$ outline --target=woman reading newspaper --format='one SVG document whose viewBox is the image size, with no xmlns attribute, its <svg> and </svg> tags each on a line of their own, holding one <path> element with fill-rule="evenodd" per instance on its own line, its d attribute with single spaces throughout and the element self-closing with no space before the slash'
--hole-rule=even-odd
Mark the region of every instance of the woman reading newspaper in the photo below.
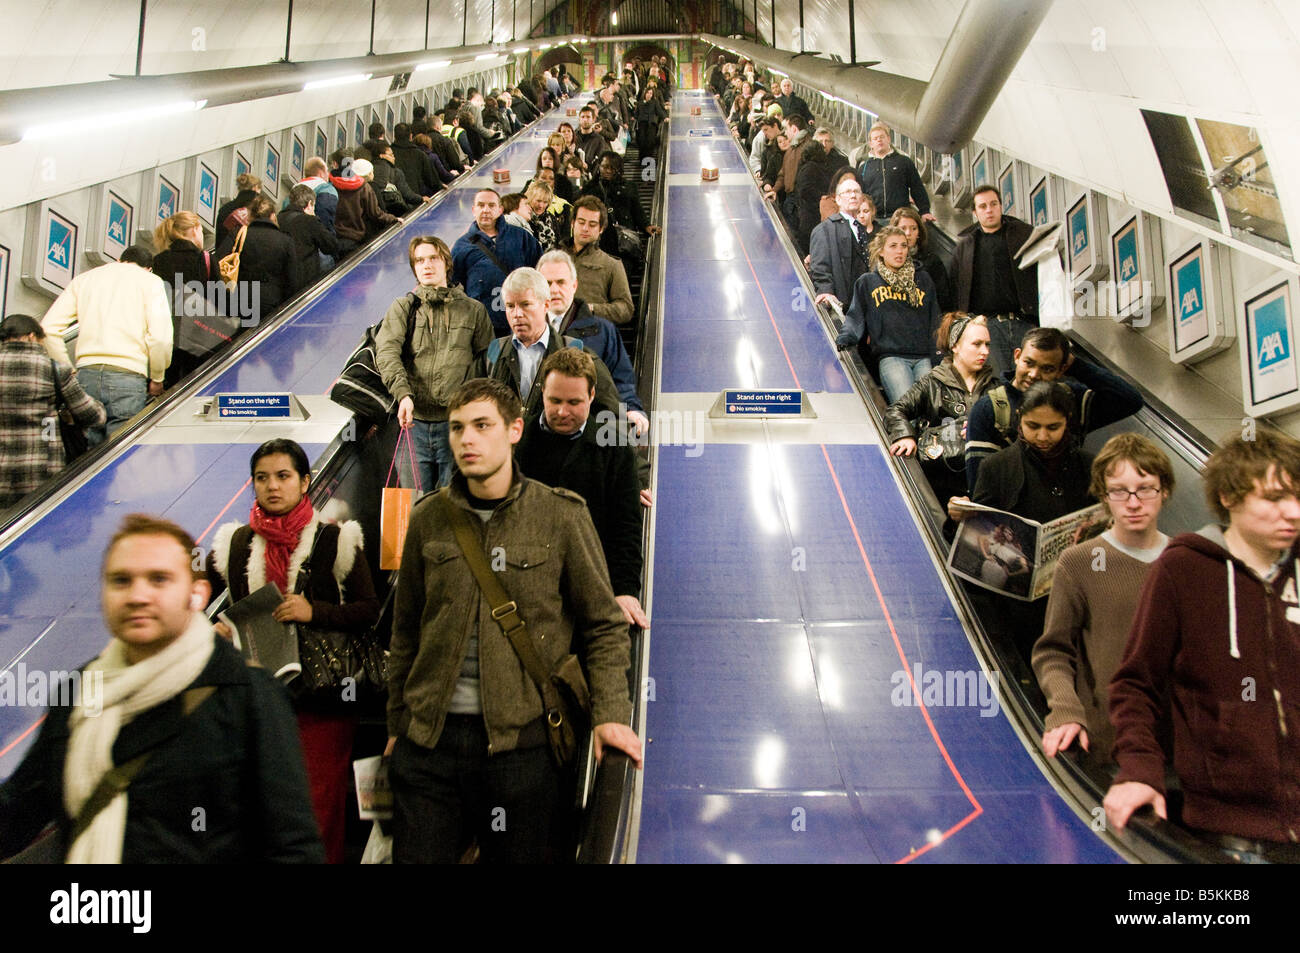
<svg viewBox="0 0 1300 953">
<path fill-rule="evenodd" d="M 1062 382 L 1037 382 L 1026 393 L 1018 414 L 1018 441 L 984 460 L 971 501 L 1041 524 L 1088 507 L 1094 502 L 1090 492 L 1092 457 L 1080 449 L 1068 426 L 1076 408 L 1072 391 Z M 997 611 L 981 615 L 998 623 L 1027 663 L 1034 644 L 1043 631 L 1047 600 L 1024 602 L 998 596 Z M 955 520 L 967 517 L 971 512 L 953 508 L 949 509 Z"/>
<path fill-rule="evenodd" d="M 354 520 L 338 524 L 322 522 L 307 496 L 311 470 L 305 450 L 292 440 L 274 439 L 259 446 L 250 461 L 255 499 L 248 523 L 226 523 L 216 532 L 206 565 L 215 598 L 228 587 L 234 602 L 272 582 L 285 594 L 272 615 L 280 623 L 309 623 L 323 629 L 363 634 L 376 623 L 380 610 L 363 547 L 362 529 Z M 346 702 L 341 691 L 339 702 L 330 705 L 315 697 L 296 703 L 299 732 L 314 810 L 329 863 L 343 863 L 345 845 L 345 812 L 353 741 L 358 721 L 356 701 Z M 216 630 L 229 637 L 229 627 L 217 622 Z"/>
</svg>

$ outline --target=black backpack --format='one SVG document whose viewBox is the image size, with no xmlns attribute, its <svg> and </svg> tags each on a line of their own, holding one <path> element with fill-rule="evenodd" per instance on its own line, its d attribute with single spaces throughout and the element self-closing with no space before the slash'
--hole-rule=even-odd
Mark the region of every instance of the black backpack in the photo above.
<svg viewBox="0 0 1300 953">
<path fill-rule="evenodd" d="M 376 324 L 367 328 L 361 343 L 351 356 L 329 392 L 330 399 L 354 413 L 363 420 L 381 422 L 393 411 L 395 400 L 386 387 L 377 368 L 377 334 L 381 324 Z M 406 323 L 406 333 L 402 356 L 404 362 L 410 357 L 416 313 L 420 304 L 420 298 L 412 292 Z"/>
</svg>

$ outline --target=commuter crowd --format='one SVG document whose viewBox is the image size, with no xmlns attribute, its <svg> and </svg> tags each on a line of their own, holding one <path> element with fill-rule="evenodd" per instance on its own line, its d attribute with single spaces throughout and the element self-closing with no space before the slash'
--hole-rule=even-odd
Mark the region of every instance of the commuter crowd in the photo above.
<svg viewBox="0 0 1300 953">
<path fill-rule="evenodd" d="M 105 553 L 103 589 L 111 645 L 83 671 L 105 677 L 104 717 L 90 718 L 84 705 L 56 706 L 18 770 L 0 789 L 0 857 L 22 849 L 53 821 L 52 854 L 73 861 L 345 861 L 347 800 L 359 715 L 348 685 L 316 679 L 314 647 L 327 633 L 344 655 L 378 635 L 386 642 L 387 771 L 394 798 L 390 845 L 395 862 L 456 862 L 472 846 L 484 862 L 561 861 L 573 855 L 573 739 L 562 745 L 566 722 L 590 725 L 596 757 L 618 747 L 640 765 L 640 740 L 630 726 L 629 626 L 650 624 L 640 604 L 643 512 L 652 503 L 637 446 L 648 425 L 620 327 L 633 328 L 636 310 L 625 267 L 640 267 L 644 236 L 657 232 L 621 171 L 627 146 L 656 149 L 666 112 L 667 70 L 656 59 L 605 79 L 597 101 L 541 151 L 534 178 L 512 197 L 485 188 L 474 195 L 473 220 L 460 237 L 415 236 L 406 247 L 415 288 L 395 300 L 376 326 L 374 363 L 401 446 L 409 440 L 413 465 L 400 478 L 417 489 L 383 632 L 384 588 L 377 588 L 360 523 L 325 521 L 312 505 L 310 460 L 300 445 L 283 437 L 266 441 L 249 458 L 254 502 L 247 518 L 217 527 L 202 565 L 193 565 L 194 541 L 183 527 L 144 514 L 127 518 Z M 237 314 L 238 290 L 220 302 L 206 290 L 219 261 L 240 250 L 239 278 L 276 307 L 392 224 L 511 134 L 574 92 L 571 79 L 539 75 L 532 114 L 507 92 L 484 98 L 473 88 L 443 111 L 446 164 L 428 143 L 441 121 L 397 125 L 391 145 L 377 126 L 359 148 L 308 160 L 305 177 L 278 211 L 251 176 L 220 212 L 216 251 L 206 252 L 201 222 L 182 212 L 158 228 L 156 256 L 139 247 L 78 279 L 41 322 L 19 315 L 5 320 L 2 359 L 21 371 L 33 422 L 60 403 L 100 440 L 212 353 L 186 353 L 187 369 L 169 378 L 190 312 Z M 304 673 L 289 684 L 292 703 L 265 670 L 245 665 L 226 621 L 209 622 L 204 609 L 253 598 L 274 584 L 273 621 L 294 626 Z M 63 448 L 48 439 L 26 445 L 32 490 L 63 463 Z M 191 830 L 188 806 L 221 798 L 202 830 Z M 68 367 L 61 332 L 77 321 L 77 370 Z M 558 197 L 555 172 L 563 167 L 568 196 Z M 625 427 L 611 439 L 602 411 Z M 558 699 L 550 682 L 562 678 L 568 695 Z"/>
<path fill-rule="evenodd" d="M 1174 466 L 1155 442 L 1135 430 L 1111 436 L 1094 456 L 1081 448 L 1087 433 L 1128 419 L 1143 407 L 1142 395 L 1124 378 L 1075 355 L 1065 333 L 1039 324 L 1037 269 L 1019 267 L 1031 225 L 1003 211 L 1000 190 L 986 182 L 973 184 L 974 223 L 959 233 L 952 261 L 946 264 L 929 246 L 930 199 L 913 161 L 892 148 L 891 130 L 879 121 L 870 126 L 865 155 L 855 168 L 836 150 L 833 132 L 820 127 L 787 76 L 772 84 L 745 61 L 717 65 L 709 81 L 748 156 L 751 170 L 802 254 L 819 303 L 843 311 L 837 347 L 856 350 L 884 393 L 890 453 L 915 457 L 948 518 L 943 531 L 951 541 L 961 522 L 996 510 L 1041 525 L 1102 503 L 1100 534 L 1091 538 L 1085 522 L 1057 562 L 1047 597 L 1017 600 L 1008 593 L 1026 590 L 1034 556 L 1007 519 L 979 538 L 980 586 L 966 588 L 987 630 L 1031 668 L 1046 703 L 1043 752 L 1078 751 L 1111 782 L 1104 804 L 1109 824 L 1121 830 L 1144 805 L 1167 818 L 1171 788 L 1181 802 L 1181 823 L 1238 861 L 1300 862 L 1300 747 L 1294 737 L 1300 691 L 1300 441 L 1262 428 L 1227 437 L 1207 463 L 1201 484 L 1215 523 L 1171 539 L 1158 529 L 1158 516 L 1174 490 Z"/>
<path fill-rule="evenodd" d="M 758 181 L 803 256 L 819 303 L 843 312 L 836 347 L 857 352 L 884 392 L 890 454 L 917 458 L 955 537 L 992 510 L 1040 525 L 1100 505 L 1103 519 L 1060 554 L 1045 598 L 1012 597 L 1033 560 L 1010 522 L 980 536 L 971 602 L 1035 677 L 1046 703 L 1043 753 L 1080 752 L 1107 777 L 1106 818 L 1119 830 L 1144 806 L 1165 817 L 1177 789 L 1181 823 L 1237 860 L 1300 860 L 1300 751 L 1290 726 L 1300 724 L 1300 442 L 1262 427 L 1224 440 L 1201 476 L 1214 524 L 1170 539 L 1157 522 L 1175 487 L 1174 464 L 1135 427 L 1086 452 L 1085 436 L 1138 414 L 1144 398 L 1128 380 L 1076 355 L 1068 335 L 1039 323 L 1036 271 L 1017 267 L 1030 226 L 1003 211 L 996 186 L 974 185 L 974 222 L 960 233 L 951 263 L 929 246 L 930 200 L 918 173 L 881 122 L 870 127 L 865 158 L 853 167 L 787 78 L 773 84 L 750 64 L 723 63 L 709 77 Z M 415 288 L 393 301 L 373 331 L 373 370 L 410 461 L 399 477 L 415 494 L 392 593 L 386 682 L 387 768 L 393 794 L 392 847 L 395 862 L 456 862 L 474 844 L 485 862 L 559 860 L 571 846 L 572 767 L 565 727 L 588 718 L 597 756 L 614 747 L 641 762 L 627 682 L 629 625 L 649 625 L 640 601 L 643 509 L 653 504 L 635 447 L 649 426 L 621 329 L 634 327 L 637 308 L 628 278 L 656 229 L 622 171 L 628 149 L 657 150 L 668 113 L 670 73 L 658 58 L 603 77 L 599 93 L 541 147 L 532 176 L 517 193 L 478 190 L 464 234 L 414 236 L 407 247 Z M 106 719 L 93 721 L 77 706 L 55 707 L 18 772 L 0 790 L 0 856 L 23 848 L 52 820 L 61 856 L 74 860 L 344 860 L 346 794 L 357 726 L 356 711 L 326 691 L 287 701 L 266 672 L 250 667 L 202 611 L 225 590 L 234 602 L 276 584 L 275 621 L 361 640 L 385 615 L 359 524 L 323 522 L 311 503 L 311 461 L 296 442 L 275 438 L 251 454 L 252 511 L 217 530 L 205 566 L 192 566 L 193 539 L 181 527 L 149 517 L 129 517 L 104 555 L 104 613 L 114 641 L 86 670 L 104 674 Z M 252 176 L 218 214 L 215 251 L 205 252 L 202 223 L 183 211 L 158 228 L 153 256 L 138 247 L 75 280 L 41 321 L 15 314 L 0 325 L 0 399 L 7 408 L 0 465 L 11 504 L 61 468 L 65 448 L 48 436 L 51 419 L 97 443 L 219 347 L 201 335 L 235 337 L 250 302 L 272 310 L 448 185 L 511 134 L 573 93 L 571 78 L 544 72 L 524 89 L 456 92 L 446 108 L 327 157 L 313 159 L 278 211 Z M 189 829 L 188 805 L 210 802 L 222 799 L 200 836 Z M 61 336 L 77 321 L 77 369 L 69 369 Z M 213 281 L 237 252 L 238 280 Z M 155 740 L 180 734 L 191 759 Z M 607 419 L 627 423 L 608 440 Z"/>
</svg>

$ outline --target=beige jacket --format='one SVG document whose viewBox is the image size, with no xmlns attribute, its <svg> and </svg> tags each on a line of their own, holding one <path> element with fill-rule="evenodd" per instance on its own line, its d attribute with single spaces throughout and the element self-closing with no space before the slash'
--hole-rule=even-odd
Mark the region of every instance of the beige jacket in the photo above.
<svg viewBox="0 0 1300 953">
<path fill-rule="evenodd" d="M 426 421 L 447 419 L 446 403 L 462 382 L 482 373 L 481 357 L 495 335 L 484 305 L 466 295 L 459 287 L 439 288 L 419 286 L 414 293 L 421 300 L 415 319 L 411 353 L 403 357 L 412 296 L 406 295 L 393 302 L 383 320 L 376 338 L 376 365 L 385 385 L 398 403 L 406 396 L 412 397 L 415 418 Z"/>
</svg>

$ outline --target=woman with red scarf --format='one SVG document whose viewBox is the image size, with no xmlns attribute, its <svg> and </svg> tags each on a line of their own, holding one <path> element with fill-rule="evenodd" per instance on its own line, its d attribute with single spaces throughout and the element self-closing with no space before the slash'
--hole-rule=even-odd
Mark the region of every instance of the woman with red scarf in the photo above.
<svg viewBox="0 0 1300 953">
<path fill-rule="evenodd" d="M 258 447 L 250 461 L 255 498 L 248 524 L 227 523 L 216 532 L 206 566 L 215 597 L 229 587 L 232 603 L 273 582 L 285 596 L 273 614 L 282 623 L 308 623 L 323 629 L 363 633 L 377 621 L 380 608 L 364 553 L 361 526 L 353 520 L 338 524 L 321 522 L 307 497 L 311 468 L 304 450 L 294 440 L 274 439 Z M 343 863 L 345 843 L 345 814 L 351 756 L 358 715 L 342 700 L 324 707 L 316 700 L 296 705 L 299 730 L 314 811 L 330 863 Z M 217 622 L 216 630 L 229 637 L 228 627 Z M 304 567 L 308 567 L 306 585 L 298 584 Z"/>
</svg>

